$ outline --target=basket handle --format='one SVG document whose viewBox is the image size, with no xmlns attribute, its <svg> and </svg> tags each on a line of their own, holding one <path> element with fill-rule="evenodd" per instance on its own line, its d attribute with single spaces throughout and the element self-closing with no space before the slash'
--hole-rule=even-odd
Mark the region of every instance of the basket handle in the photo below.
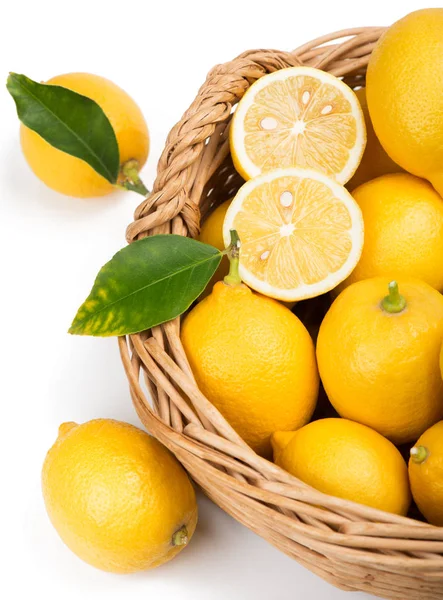
<svg viewBox="0 0 443 600">
<path fill-rule="evenodd" d="M 252 83 L 264 75 L 280 69 L 304 64 L 325 69 L 337 76 L 343 77 L 353 87 L 364 83 L 364 74 L 370 53 L 385 29 L 381 27 L 366 27 L 343 30 L 321 37 L 290 52 L 258 49 L 246 52 L 229 62 L 216 66 L 211 70 L 193 102 L 181 119 L 171 130 L 158 164 L 157 175 L 152 192 L 136 209 L 133 223 L 128 226 L 126 236 L 129 243 L 141 237 L 158 233 L 177 233 L 194 237 L 198 235 L 200 224 L 200 207 L 203 191 L 216 170 L 229 154 L 228 133 L 232 110 Z M 329 43 L 347 37 L 351 39 L 341 44 Z"/>
<path fill-rule="evenodd" d="M 200 199 L 195 193 L 197 189 L 201 193 L 214 171 L 213 159 L 217 158 L 217 163 L 221 163 L 228 153 L 227 134 L 233 108 L 253 82 L 267 73 L 284 68 L 302 64 L 293 53 L 271 50 L 256 50 L 247 52 L 230 62 L 217 66 L 210 71 L 205 82 L 201 87 L 194 101 L 177 124 L 173 127 L 168 136 L 165 147 L 158 164 L 158 170 L 152 193 L 136 208 L 134 221 L 128 226 L 126 238 L 129 243 L 144 236 L 159 233 L 178 233 L 195 237 L 199 231 L 200 213 L 199 209 Z M 211 139 L 216 131 L 218 138 L 211 145 Z M 180 215 L 183 226 L 173 220 Z M 220 145 L 217 141 L 226 143 L 220 155 Z"/>
</svg>

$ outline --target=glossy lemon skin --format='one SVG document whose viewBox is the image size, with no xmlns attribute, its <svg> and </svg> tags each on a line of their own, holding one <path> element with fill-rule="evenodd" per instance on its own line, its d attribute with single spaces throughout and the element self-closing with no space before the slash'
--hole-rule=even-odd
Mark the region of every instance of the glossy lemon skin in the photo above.
<svg viewBox="0 0 443 600">
<path fill-rule="evenodd" d="M 316 404 L 319 382 L 313 342 L 302 322 L 285 307 L 276 301 L 254 293 L 246 285 L 229 286 L 219 281 L 214 287 L 213 292 L 193 309 L 184 320 L 181 335 L 183 345 L 200 389 L 255 451 L 266 456 L 271 455 L 270 436 L 275 430 L 290 430 L 303 425 L 310 420 Z"/>
<path fill-rule="evenodd" d="M 439 357 L 443 336 L 443 298 L 441 294 L 423 282 L 411 279 L 399 279 L 399 291 L 406 298 L 407 306 L 401 313 L 389 314 L 381 306 L 382 298 L 387 295 L 389 278 L 374 278 L 355 283 L 344 290 L 333 303 L 321 325 L 317 342 L 317 357 L 321 379 L 329 399 L 336 410 L 343 417 L 369 426 L 397 444 L 413 442 L 429 427 L 443 418 L 443 383 L 440 375 Z"/>
<path fill-rule="evenodd" d="M 388 512 L 403 515 L 407 514 L 411 499 L 408 477 L 407 467 L 400 453 L 392 443 L 378 433 L 363 425 L 344 419 L 331 418 L 315 421 L 292 433 L 276 433 L 272 439 L 275 461 L 281 467 L 305 483 L 326 494 L 349 500 Z"/>
<path fill-rule="evenodd" d="M 443 8 L 430 8 L 416 11 L 397 21 L 381 38 L 371 56 L 367 70 L 366 89 L 369 111 L 376 135 L 391 158 L 408 172 L 427 179 L 432 183 L 441 196 L 443 193 L 443 97 L 441 93 L 443 86 Z"/>
<path fill-rule="evenodd" d="M 443 291 L 443 272 L 440 266 L 440 258 L 443 254 L 443 200 L 428 181 L 406 173 L 398 173 L 381 176 L 358 187 L 351 193 L 362 211 L 365 230 L 365 235 L 362 254 L 356 267 L 349 277 L 338 286 L 338 290 L 363 279 L 380 276 L 393 278 L 410 277 L 421 279 L 439 291 Z"/>
<path fill-rule="evenodd" d="M 108 118 L 115 132 L 119 148 L 121 165 L 132 159 L 136 160 L 141 168 L 146 162 L 149 151 L 149 135 L 147 125 L 140 108 L 128 94 L 114 83 L 100 76 L 84 73 L 70 73 L 52 78 L 46 83 L 64 87 L 94 100 L 102 109 Z M 116 188 L 85 162 L 53 147 L 35 132 L 21 124 L 20 129 L 20 138 L 22 150 L 29 165 L 37 177 L 53 190 L 69 196 L 84 198 L 108 195 Z"/>
<path fill-rule="evenodd" d="M 226 213 L 233 199 L 229 199 L 224 202 L 213 211 L 204 222 L 201 228 L 200 234 L 198 239 L 202 242 L 213 246 L 222 252 L 225 248 L 223 237 L 223 224 Z M 221 281 L 229 272 L 229 259 L 224 255 L 219 266 L 210 281 L 203 295 L 204 296 L 208 295 L 217 281 Z"/>
<path fill-rule="evenodd" d="M 173 536 L 181 527 L 186 526 L 188 540 L 193 536 L 197 521 L 197 506 L 194 490 L 183 468 L 167 449 L 146 433 L 128 424 L 106 419 L 97 419 L 83 424 L 65 423 L 60 428 L 59 437 L 46 456 L 42 473 L 42 485 L 45 504 L 50 520 L 66 545 L 85 562 L 102 570 L 117 573 L 129 573 L 152 568 L 170 560 L 185 546 L 173 545 Z"/>
<path fill-rule="evenodd" d="M 443 526 L 443 421 L 440 421 L 424 433 L 417 442 L 415 446 L 423 446 L 428 450 L 429 454 L 425 461 L 419 464 L 410 459 L 409 464 L 409 475 L 412 493 L 415 501 L 418 507 L 429 523 L 438 526 Z"/>
<path fill-rule="evenodd" d="M 359 100 L 364 115 L 367 135 L 367 141 L 365 150 L 361 161 L 355 173 L 351 179 L 346 185 L 347 189 L 352 190 L 366 182 L 382 175 L 399 172 L 404 170 L 391 159 L 382 146 L 376 135 L 371 121 L 367 104 L 366 92 L 365 88 L 354 91 Z"/>
</svg>

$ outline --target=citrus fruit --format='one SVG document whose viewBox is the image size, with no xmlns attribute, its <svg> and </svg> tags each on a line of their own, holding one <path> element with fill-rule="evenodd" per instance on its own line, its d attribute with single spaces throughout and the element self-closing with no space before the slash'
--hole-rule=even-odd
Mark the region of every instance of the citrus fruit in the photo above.
<svg viewBox="0 0 443 600">
<path fill-rule="evenodd" d="M 257 452 L 266 456 L 270 454 L 270 435 L 277 430 L 291 430 L 308 422 L 314 410 L 317 398 L 319 382 L 313 342 L 305 327 L 291 311 L 276 301 L 254 293 L 244 284 L 228 284 L 219 281 L 214 287 L 212 293 L 196 306 L 186 317 L 182 326 L 181 339 L 199 388 L 224 416 L 241 437 Z"/>
<path fill-rule="evenodd" d="M 112 82 L 100 76 L 84 73 L 70 73 L 52 78 L 47 83 L 69 89 L 93 100 L 100 106 L 108 118 L 115 132 L 119 149 L 121 166 L 133 159 L 140 170 L 146 161 L 149 149 L 149 136 L 146 123 L 140 109 L 128 94 Z M 114 186 L 84 161 L 61 151 L 52 146 L 35 132 L 21 124 L 20 133 L 21 145 L 26 159 L 33 172 L 49 187 L 62 194 L 82 198 L 106 195 L 114 190 Z"/>
<path fill-rule="evenodd" d="M 231 154 L 237 171 L 247 180 L 261 173 L 278 168 L 293 167 L 309 168 L 325 174 L 344 184 L 351 178 L 360 162 L 365 147 L 366 137 L 363 113 L 357 98 L 352 90 L 339 79 L 323 71 L 308 67 L 294 67 L 276 71 L 260 78 L 251 86 L 240 101 L 234 114 L 230 131 Z"/>
<path fill-rule="evenodd" d="M 443 254 L 443 200 L 427 181 L 405 173 L 398 173 L 383 176 L 368 182 L 355 189 L 352 194 L 362 211 L 365 230 L 365 235 L 362 255 L 356 267 L 349 277 L 341 284 L 340 289 L 354 282 L 367 278 L 379 276 L 396 277 L 413 277 L 423 280 L 436 289 L 443 291 L 443 273 L 440 266 L 440 258 Z"/>
<path fill-rule="evenodd" d="M 346 186 L 349 190 L 353 190 L 360 185 L 379 176 L 392 173 L 400 172 L 404 170 L 392 160 L 383 148 L 375 133 L 369 114 L 365 88 L 359 88 L 355 93 L 361 105 L 365 120 L 367 139 L 366 147 L 361 161 L 355 173 Z"/>
<path fill-rule="evenodd" d="M 201 227 L 199 238 L 201 242 L 211 245 L 222 251 L 226 248 L 225 247 L 223 236 L 223 224 L 225 216 L 232 199 L 229 199 L 218 206 L 207 218 Z M 212 290 L 213 286 L 216 282 L 221 280 L 228 274 L 229 268 L 229 259 L 225 255 L 222 259 L 220 264 L 205 290 L 204 295 L 207 295 Z"/>
<path fill-rule="evenodd" d="M 415 441 L 425 430 L 443 417 L 443 385 L 439 368 L 439 355 L 443 337 L 443 296 L 423 281 L 402 278 L 397 284 L 386 278 L 372 278 L 355 283 L 344 290 L 333 303 L 321 325 L 317 342 L 317 356 L 320 375 L 329 400 L 341 416 L 369 426 L 397 444 Z"/>
<path fill-rule="evenodd" d="M 345 419 L 329 418 L 312 422 L 295 432 L 276 432 L 272 438 L 275 461 L 281 467 L 302 481 L 325 494 L 349 500 L 378 509 L 401 515 L 407 515 L 411 499 L 409 486 L 407 466 L 400 453 L 394 445 L 381 435 L 368 427 Z"/>
<path fill-rule="evenodd" d="M 412 494 L 419 509 L 428 522 L 437 526 L 443 526 L 443 421 L 440 421 L 425 432 L 420 438 L 412 449 L 409 464 L 409 475 Z"/>
<path fill-rule="evenodd" d="M 443 97 L 441 93 L 443 82 L 443 8 L 432 8 L 413 12 L 395 23 L 381 38 L 371 56 L 368 67 L 366 82 L 368 106 L 375 132 L 381 143 L 391 158 L 408 172 L 427 179 L 432 183 L 441 196 L 443 196 Z"/>
<path fill-rule="evenodd" d="M 202 225 L 200 231 L 199 240 L 204 243 L 212 245 L 220 250 L 224 250 L 225 246 L 223 236 L 223 224 L 226 213 L 231 203 L 232 199 L 229 199 L 218 206 L 207 218 Z M 229 270 L 229 261 L 226 256 L 226 275 Z"/>
<path fill-rule="evenodd" d="M 97 419 L 83 424 L 67 423 L 61 425 L 58 439 L 48 453 L 43 466 L 42 483 L 46 508 L 51 521 L 65 544 L 84 561 L 102 570 L 118 573 L 128 573 L 155 567 L 171 559 L 183 548 L 193 535 L 197 520 L 197 508 L 194 490 L 183 468 L 164 446 L 141 430 L 128 424 L 108 419 Z"/>
<path fill-rule="evenodd" d="M 322 174 L 306 170 L 293 168 L 276 170 L 259 176 L 245 183 L 240 189 L 227 211 L 223 229 L 225 244 L 229 241 L 230 230 L 236 229 L 242 244 L 240 258 L 240 275 L 244 282 L 260 293 L 282 300 L 293 301 L 316 296 L 329 291 L 349 275 L 359 260 L 363 244 L 363 221 L 359 207 L 344 187 Z"/>
</svg>

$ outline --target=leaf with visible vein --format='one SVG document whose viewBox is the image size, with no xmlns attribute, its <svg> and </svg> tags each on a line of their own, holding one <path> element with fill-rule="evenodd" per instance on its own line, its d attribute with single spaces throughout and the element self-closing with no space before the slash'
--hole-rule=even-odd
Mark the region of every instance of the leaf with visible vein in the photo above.
<svg viewBox="0 0 443 600">
<path fill-rule="evenodd" d="M 215 248 L 192 239 L 170 234 L 148 237 L 135 242 L 121 250 L 100 270 L 90 294 L 78 311 L 69 331 L 73 334 L 99 336 L 113 336 L 137 333 L 170 320 L 182 314 L 203 291 L 220 263 L 223 254 Z"/>
<path fill-rule="evenodd" d="M 118 143 L 111 123 L 99 105 L 93 100 L 61 86 L 42 84 L 36 82 L 23 75 L 11 73 L 7 81 L 7 88 L 15 101 L 18 116 L 22 123 L 34 131 L 55 148 L 83 160 L 112 184 L 116 183 L 119 174 L 120 162 Z"/>
</svg>

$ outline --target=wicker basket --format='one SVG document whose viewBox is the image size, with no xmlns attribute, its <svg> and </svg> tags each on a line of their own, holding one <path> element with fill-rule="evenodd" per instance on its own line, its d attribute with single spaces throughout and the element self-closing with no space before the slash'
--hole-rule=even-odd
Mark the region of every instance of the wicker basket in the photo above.
<svg viewBox="0 0 443 600">
<path fill-rule="evenodd" d="M 180 320 L 176 319 L 147 332 L 118 339 L 134 405 L 140 418 L 149 431 L 171 450 L 210 498 L 236 519 L 327 581 L 344 590 L 360 590 L 388 599 L 443 600 L 443 529 L 324 495 L 314 490 L 254 453 L 239 437 L 199 390 L 195 382 L 180 341 Z M 271 50 L 258 50 L 246 52 L 231 62 L 217 66 L 211 71 L 191 106 L 170 133 L 158 166 L 158 173 L 153 192 L 137 209 L 134 221 L 127 230 L 128 242 L 151 234 L 168 233 L 195 236 L 199 233 L 200 219 L 221 202 L 233 195 L 242 183 L 230 160 L 228 132 L 232 109 L 252 83 L 265 74 L 279 69 L 303 64 L 323 69 L 343 78 L 351 87 L 364 85 L 366 68 L 370 54 L 384 29 L 375 27 L 345 30 L 319 38 L 290 53 Z"/>
</svg>

